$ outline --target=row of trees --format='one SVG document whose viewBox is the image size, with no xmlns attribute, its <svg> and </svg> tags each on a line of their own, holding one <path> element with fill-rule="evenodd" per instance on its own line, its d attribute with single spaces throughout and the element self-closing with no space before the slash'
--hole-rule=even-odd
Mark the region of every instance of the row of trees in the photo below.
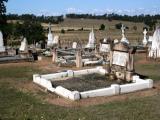
<svg viewBox="0 0 160 120">
<path fill-rule="evenodd" d="M 6 16 L 8 20 L 21 20 L 25 21 L 23 20 L 35 21 L 47 23 L 52 22 L 50 23 L 58 24 L 60 22 L 64 21 L 63 16 L 64 15 L 58 16 L 47 16 L 41 15 L 43 16 L 37 16 L 33 14 L 24 14 L 20 15 L 16 14 L 9 14 Z"/>
<path fill-rule="evenodd" d="M 106 20 L 108 19 L 109 21 L 116 20 L 128 21 L 135 22 L 144 22 L 147 18 L 147 20 L 151 19 L 153 20 L 157 20 L 159 19 L 160 21 L 160 15 L 143 15 L 145 14 L 132 16 L 126 15 L 121 15 L 113 13 L 111 14 L 98 15 L 86 14 L 67 14 L 66 17 L 69 18 L 78 19 L 76 18 L 91 19 L 102 19 Z"/>
<path fill-rule="evenodd" d="M 160 21 L 160 15 L 138 15 L 132 16 L 124 15 L 120 15 L 112 13 L 112 14 L 97 15 L 87 14 L 67 14 L 66 17 L 68 18 L 77 19 L 81 18 L 86 19 L 102 19 L 111 21 L 114 20 L 128 21 L 137 23 L 138 22 L 142 22 L 146 25 L 149 26 L 149 29 L 152 30 L 155 28 L 156 24 L 158 21 L 159 19 Z"/>
<path fill-rule="evenodd" d="M 8 24 L 7 26 L 8 26 L 7 30 L 8 34 L 8 40 L 10 37 L 13 41 L 14 40 L 21 38 L 22 36 L 27 38 L 29 44 L 33 44 L 40 41 L 45 42 L 46 36 L 45 38 L 44 30 L 43 28 L 39 22 L 31 21 L 25 21 L 22 23 L 17 22 L 13 24 L 13 23 Z"/>
</svg>

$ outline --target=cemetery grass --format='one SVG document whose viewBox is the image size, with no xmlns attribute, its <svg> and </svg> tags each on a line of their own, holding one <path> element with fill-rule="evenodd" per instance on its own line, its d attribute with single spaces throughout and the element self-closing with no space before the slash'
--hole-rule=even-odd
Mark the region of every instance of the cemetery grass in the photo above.
<svg viewBox="0 0 160 120">
<path fill-rule="evenodd" d="M 30 64 L 31 63 L 14 64 L 10 64 L 0 65 L 1 70 L 0 71 L 0 120 L 159 120 L 160 116 L 160 98 L 159 89 L 160 91 L 159 84 L 159 77 L 156 73 L 158 69 L 159 63 L 152 64 L 152 62 L 148 62 L 144 60 L 143 61 L 138 59 L 135 64 L 136 70 L 143 74 L 147 75 L 150 77 L 156 78 L 158 90 L 159 91 L 155 94 L 147 97 L 139 96 L 134 97 L 134 92 L 131 96 L 121 100 L 117 95 L 117 100 L 106 102 L 102 103 L 104 104 L 86 106 L 84 107 L 80 106 L 72 107 L 64 107 L 52 104 L 45 100 L 45 96 L 48 96 L 49 93 L 44 92 L 42 89 L 32 83 L 32 75 L 35 73 L 39 73 L 52 72 L 55 70 L 49 71 L 51 70 L 45 68 L 46 64 L 42 65 L 43 64 L 37 65 L 36 63 Z M 52 98 L 57 98 L 57 96 L 51 94 Z M 100 99 L 102 98 L 97 98 L 97 103 Z M 42 68 L 45 69 L 46 70 L 42 70 Z M 50 69 L 54 69 L 53 67 Z M 68 102 L 72 103 L 71 101 Z"/>
</svg>

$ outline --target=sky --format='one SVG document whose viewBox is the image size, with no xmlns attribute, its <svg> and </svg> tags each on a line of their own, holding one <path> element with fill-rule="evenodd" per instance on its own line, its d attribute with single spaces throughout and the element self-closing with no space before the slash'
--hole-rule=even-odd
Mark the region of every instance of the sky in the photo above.
<svg viewBox="0 0 160 120">
<path fill-rule="evenodd" d="M 60 15 L 70 13 L 84 13 L 97 14 L 112 13 L 132 15 L 147 14 L 152 14 L 150 15 L 156 14 L 160 14 L 160 0 L 9 0 L 7 4 L 6 3 L 7 9 L 7 13 L 18 14 L 27 14 L 44 15 L 48 16 L 55 15 Z"/>
</svg>

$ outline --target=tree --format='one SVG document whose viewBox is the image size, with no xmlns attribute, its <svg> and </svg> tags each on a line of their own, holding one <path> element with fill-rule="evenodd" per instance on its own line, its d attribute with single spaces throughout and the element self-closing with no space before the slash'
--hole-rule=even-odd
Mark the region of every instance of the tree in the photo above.
<svg viewBox="0 0 160 120">
<path fill-rule="evenodd" d="M 121 29 L 122 25 L 122 23 L 119 23 L 115 25 L 116 29 Z"/>
<path fill-rule="evenodd" d="M 61 33 L 64 34 L 65 34 L 65 30 L 63 29 L 61 29 Z"/>
<path fill-rule="evenodd" d="M 14 34 L 16 36 L 22 36 L 26 37 L 29 44 L 33 44 L 37 42 L 42 41 L 44 42 L 45 40 L 45 36 L 43 28 L 40 23 L 31 21 L 24 21 L 24 23 L 22 24 L 18 23 L 15 25 L 15 29 Z"/>
<path fill-rule="evenodd" d="M 5 14 L 6 12 L 6 8 L 5 3 L 9 1 L 7 0 L 0 0 L 0 30 L 2 30 L 4 38 L 4 42 L 5 46 L 7 43 L 6 39 L 8 35 L 5 31 L 7 23 L 6 21 L 7 21 Z"/>
<path fill-rule="evenodd" d="M 100 30 L 105 30 L 105 25 L 103 24 L 102 23 L 99 29 Z"/>
<path fill-rule="evenodd" d="M 4 15 L 6 13 L 6 9 L 5 2 L 8 2 L 8 0 L 0 0 L 0 15 Z"/>
</svg>

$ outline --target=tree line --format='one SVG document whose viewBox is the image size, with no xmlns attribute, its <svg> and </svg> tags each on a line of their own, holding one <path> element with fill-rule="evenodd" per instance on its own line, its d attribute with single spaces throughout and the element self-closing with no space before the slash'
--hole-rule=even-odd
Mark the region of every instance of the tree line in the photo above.
<svg viewBox="0 0 160 120">
<path fill-rule="evenodd" d="M 86 14 L 67 14 L 66 16 L 67 18 L 78 19 L 96 19 L 109 20 L 111 22 L 113 20 L 127 21 L 132 22 L 139 23 L 137 22 L 142 22 L 149 27 L 150 31 L 151 30 L 155 29 L 156 25 L 156 24 L 160 19 L 160 14 L 154 15 L 143 15 L 145 14 L 139 15 L 130 16 L 128 15 L 121 15 L 113 13 L 111 14 L 98 15 Z"/>
<path fill-rule="evenodd" d="M 33 14 L 24 14 L 20 15 L 16 14 L 9 14 L 7 15 L 6 16 L 7 20 L 21 20 L 25 21 L 23 20 L 35 21 L 40 22 L 47 23 L 51 22 L 50 23 L 58 24 L 60 22 L 64 21 L 63 16 L 64 15 L 58 16 L 47 16 L 41 15 L 43 16 L 37 16 Z"/>
</svg>

